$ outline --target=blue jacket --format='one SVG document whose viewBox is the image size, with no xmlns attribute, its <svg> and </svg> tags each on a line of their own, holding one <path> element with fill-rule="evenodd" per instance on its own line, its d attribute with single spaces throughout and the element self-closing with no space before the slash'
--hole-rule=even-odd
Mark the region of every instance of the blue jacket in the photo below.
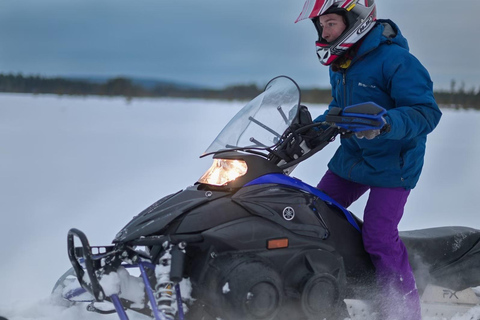
<svg viewBox="0 0 480 320">
<path fill-rule="evenodd" d="M 364 39 L 348 68 L 337 72 L 330 70 L 330 77 L 333 100 L 329 107 L 344 107 L 359 103 L 372 101 L 388 110 L 385 119 L 391 126 L 391 131 L 370 140 L 353 137 L 341 139 L 341 144 L 328 166 L 331 171 L 346 179 L 370 186 L 413 189 L 418 181 L 423 165 L 427 136 L 436 126 L 442 116 L 433 96 L 433 84 L 427 71 L 422 65 L 409 51 L 407 40 L 402 35 L 398 27 L 391 20 L 378 20 L 377 24 Z M 319 116 L 315 121 L 324 121 L 327 110 L 324 115 Z"/>
</svg>

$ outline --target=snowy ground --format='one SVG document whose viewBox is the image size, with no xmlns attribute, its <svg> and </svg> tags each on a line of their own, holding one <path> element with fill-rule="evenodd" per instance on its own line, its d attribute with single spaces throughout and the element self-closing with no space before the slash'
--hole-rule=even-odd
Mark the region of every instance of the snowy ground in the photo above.
<svg viewBox="0 0 480 320">
<path fill-rule="evenodd" d="M 71 226 L 83 230 L 95 245 L 109 244 L 118 230 L 140 211 L 166 194 L 174 192 L 194 183 L 210 165 L 211 159 L 198 158 L 228 121 L 244 104 L 240 102 L 225 102 L 173 99 L 145 99 L 128 102 L 120 98 L 71 98 L 67 97 L 0 94 L 0 212 L 2 219 L 0 225 L 0 315 L 12 320 L 50 319 L 115 319 L 115 316 L 104 316 L 88 313 L 82 307 L 66 308 L 49 298 L 52 287 L 59 276 L 70 267 L 66 253 L 66 233 Z M 480 171 L 477 166 L 480 162 L 480 112 L 445 110 L 440 126 L 429 137 L 425 167 L 420 183 L 410 196 L 400 228 L 406 230 L 449 225 L 461 225 L 480 228 L 478 201 L 480 182 Z M 315 184 L 325 171 L 326 163 L 335 150 L 335 143 L 298 167 L 293 175 L 311 184 Z M 475 308 L 465 315 L 455 316 L 455 320 L 475 319 L 480 317 L 480 308 Z M 350 209 L 360 216 L 365 200 L 361 200 Z M 311 106 L 310 110 L 314 116 L 322 111 L 323 106 Z"/>
</svg>

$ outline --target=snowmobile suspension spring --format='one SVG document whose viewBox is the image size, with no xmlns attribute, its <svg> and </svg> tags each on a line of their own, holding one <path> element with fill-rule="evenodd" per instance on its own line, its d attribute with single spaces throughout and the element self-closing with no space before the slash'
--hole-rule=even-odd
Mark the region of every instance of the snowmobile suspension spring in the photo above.
<svg viewBox="0 0 480 320">
<path fill-rule="evenodd" d="M 171 247 L 165 251 L 165 253 L 160 260 L 160 264 L 156 267 L 156 275 L 157 281 L 155 287 L 155 296 L 157 304 L 158 309 L 164 314 L 167 319 L 174 319 L 176 311 L 176 296 L 174 283 L 170 279 L 171 259 L 170 250 L 171 252 Z"/>
</svg>

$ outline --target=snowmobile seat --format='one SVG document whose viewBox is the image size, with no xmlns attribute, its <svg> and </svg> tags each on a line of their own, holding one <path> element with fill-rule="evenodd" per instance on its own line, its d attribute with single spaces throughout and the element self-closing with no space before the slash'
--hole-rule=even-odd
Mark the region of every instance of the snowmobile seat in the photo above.
<svg viewBox="0 0 480 320">
<path fill-rule="evenodd" d="M 464 227 L 448 226 L 450 227 L 441 227 L 418 230 L 400 232 L 400 236 L 406 247 L 409 254 L 409 257 L 413 270 L 421 264 L 428 267 L 431 271 L 437 270 L 442 267 L 449 265 L 457 261 L 474 248 L 476 247 L 476 251 L 480 250 L 480 231 L 472 228 Z"/>
</svg>

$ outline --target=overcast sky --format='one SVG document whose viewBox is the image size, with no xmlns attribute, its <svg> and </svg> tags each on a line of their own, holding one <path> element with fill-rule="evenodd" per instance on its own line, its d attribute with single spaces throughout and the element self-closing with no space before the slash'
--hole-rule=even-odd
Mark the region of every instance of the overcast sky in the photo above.
<svg viewBox="0 0 480 320">
<path fill-rule="evenodd" d="M 283 74 L 293 77 L 301 87 L 328 87 L 328 70 L 317 61 L 314 48 L 316 35 L 313 25 L 308 21 L 293 24 L 304 4 L 303 0 L 36 0 L 0 0 L 0 73 L 18 73 L 48 76 L 68 75 L 85 76 L 130 76 L 169 80 L 219 87 L 237 83 L 255 83 L 263 85 L 272 77 Z M 480 75 L 479 58 L 480 2 L 476 0 L 377 0 L 378 17 L 391 19 L 398 24 L 409 41 L 411 51 L 427 67 L 437 88 L 448 88 L 453 78 L 459 85 L 464 81 L 466 89 L 480 88 Z"/>
</svg>

